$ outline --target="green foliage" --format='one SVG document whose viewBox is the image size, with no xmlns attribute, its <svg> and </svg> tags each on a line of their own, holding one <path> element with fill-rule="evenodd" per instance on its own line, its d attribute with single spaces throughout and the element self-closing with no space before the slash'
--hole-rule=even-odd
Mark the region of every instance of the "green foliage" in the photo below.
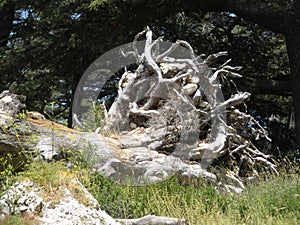
<svg viewBox="0 0 300 225">
<path fill-rule="evenodd" d="M 3 33 L 8 34 L 3 39 L 6 44 L 0 47 L 0 72 L 2 80 L 0 87 L 0 91 L 6 89 L 14 81 L 18 81 L 17 92 L 27 96 L 26 106 L 31 110 L 49 113 L 49 102 L 54 102 L 53 116 L 61 122 L 72 123 L 71 110 L 72 98 L 81 77 L 90 64 L 103 53 L 121 44 L 131 42 L 136 34 L 148 24 L 156 35 L 164 36 L 164 40 L 175 41 L 179 39 L 187 41 L 191 44 L 198 54 L 208 54 L 227 50 L 234 64 L 243 66 L 242 72 L 247 80 L 257 80 L 261 78 L 280 80 L 288 80 L 290 76 L 289 66 L 284 36 L 270 31 L 227 12 L 206 12 L 198 10 L 167 15 L 159 8 L 178 1 L 146 2 L 142 5 L 137 1 L 94 0 L 62 1 L 48 0 L 46 1 L 0 1 L 0 15 L 4 14 L 6 19 L 13 13 L 13 19 L 4 23 Z M 262 118 L 262 122 L 267 123 L 268 118 L 274 113 L 286 118 L 292 110 L 291 101 L 285 103 L 283 107 L 267 97 L 255 86 L 244 85 L 241 81 L 237 86 L 240 90 L 244 90 L 253 93 L 251 102 L 248 109 L 255 116 Z M 271 136 L 274 141 L 271 147 L 273 154 L 275 149 L 286 152 L 293 148 L 293 141 L 280 145 L 282 137 L 293 140 L 293 131 L 281 122 L 275 125 L 265 124 L 270 131 L 274 130 Z M 277 11 L 286 11 L 290 6 L 291 1 L 262 1 L 266 6 Z M 146 8 L 152 16 L 156 15 L 154 20 L 145 12 Z M 104 92 L 111 94 L 109 87 Z M 281 96 L 277 93 L 272 93 L 278 98 Z M 261 148 L 271 148 L 266 145 Z M 262 94 L 259 98 L 256 94 Z"/>
<path fill-rule="evenodd" d="M 94 173 L 90 175 L 89 180 L 85 179 L 85 184 L 99 202 L 101 208 L 116 218 L 134 218 L 143 216 L 150 213 L 154 213 L 155 215 L 168 216 L 188 219 L 191 225 L 206 224 L 296 224 L 300 217 L 300 179 L 299 175 L 283 175 L 280 177 L 270 177 L 266 180 L 261 180 L 249 186 L 249 189 L 240 195 L 219 194 L 215 189 L 204 184 L 199 189 L 192 186 L 183 186 L 179 184 L 176 178 L 172 178 L 164 182 L 152 185 L 138 187 L 134 186 L 122 186 L 112 182 L 108 181 L 99 174 Z"/>
<path fill-rule="evenodd" d="M 253 209 L 258 209 L 258 213 L 265 213 L 271 216 L 277 217 L 278 215 L 279 218 L 284 215 L 288 215 L 292 212 L 299 217 L 300 215 L 300 208 L 299 204 L 300 196 L 300 182 L 299 177 L 296 176 L 291 178 L 283 178 L 277 177 L 260 182 L 259 186 L 254 186 L 248 190 L 248 194 L 247 198 L 251 198 L 251 202 L 252 204 L 248 206 Z"/>
<path fill-rule="evenodd" d="M 15 170 L 12 160 L 13 157 L 12 154 L 8 154 L 6 155 L 1 157 L 0 160 L 0 166 L 1 164 L 0 173 L 0 193 L 2 193 L 4 191 L 13 184 L 14 180 Z M 1 194 L 0 195 L 1 197 Z"/>
<path fill-rule="evenodd" d="M 84 131 L 88 131 L 92 132 L 96 130 L 99 127 L 103 127 L 104 125 L 104 112 L 103 107 L 100 103 L 96 103 L 94 104 L 90 104 L 90 106 L 88 110 L 82 117 L 83 117 L 83 121 L 82 124 L 84 127 Z"/>
<path fill-rule="evenodd" d="M 96 9 L 104 5 L 104 4 L 109 2 L 109 0 L 95 0 L 97 1 L 92 1 L 89 6 L 91 9 Z"/>
<path fill-rule="evenodd" d="M 5 178 L 6 186 L 1 187 L 2 192 L 18 180 L 28 179 L 39 185 L 44 192 L 43 198 L 47 199 L 50 198 L 54 202 L 58 200 L 59 196 L 53 193 L 62 186 L 68 187 L 76 193 L 76 197 L 81 202 L 85 202 L 84 196 L 79 193 L 77 187 L 70 183 L 71 180 L 79 179 L 82 183 L 98 201 L 102 210 L 104 210 L 112 216 L 116 218 L 134 218 L 143 216 L 151 213 L 161 216 L 167 216 L 187 219 L 191 225 L 206 224 L 296 224 L 300 217 L 300 177 L 298 172 L 298 168 L 288 161 L 286 171 L 283 167 L 281 176 L 274 176 L 267 173 L 265 177 L 248 184 L 248 188 L 241 195 L 224 193 L 218 193 L 213 187 L 208 185 L 203 179 L 200 183 L 198 187 L 181 185 L 175 177 L 172 177 L 166 181 L 150 185 L 142 186 L 137 186 L 121 185 L 108 180 L 98 173 L 94 172 L 89 172 L 89 165 L 81 163 L 82 158 L 78 157 L 70 158 L 68 165 L 77 165 L 67 169 L 65 162 L 53 162 L 49 163 L 41 161 L 34 161 L 27 165 L 26 170 L 16 174 L 9 162 L 7 162 L 7 169 L 0 174 L 2 179 Z M 28 219 L 17 216 L 10 216 L 0 222 L 6 224 L 26 224 Z M 29 224 L 34 224 L 31 220 Z"/>
<path fill-rule="evenodd" d="M 36 184 L 42 187 L 46 187 L 57 188 L 62 185 L 64 185 L 69 182 L 71 176 L 63 163 L 61 162 L 51 162 L 35 161 L 33 162 L 27 166 L 27 170 L 18 174 L 19 179 L 23 179 L 25 177 L 32 181 Z"/>
<path fill-rule="evenodd" d="M 14 153 L 9 153 L 1 156 L 0 161 L 0 171 L 7 175 L 8 176 L 15 174 L 13 173 L 20 170 L 21 170 L 26 163 L 28 162 L 23 152 L 21 151 L 22 152 Z"/>
</svg>

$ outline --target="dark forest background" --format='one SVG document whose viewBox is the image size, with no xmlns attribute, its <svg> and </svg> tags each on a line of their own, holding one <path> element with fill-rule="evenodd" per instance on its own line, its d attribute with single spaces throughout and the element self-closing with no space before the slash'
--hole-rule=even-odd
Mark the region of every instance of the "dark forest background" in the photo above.
<svg viewBox="0 0 300 225">
<path fill-rule="evenodd" d="M 298 85 L 292 85 L 300 74 L 294 74 L 296 70 L 293 66 L 299 57 L 293 56 L 288 43 L 299 43 L 288 40 L 294 32 L 280 26 L 294 25 L 299 27 L 298 21 L 290 18 L 297 18 L 298 3 L 291 1 L 261 1 L 257 2 L 249 0 L 233 1 L 236 5 L 231 5 L 230 1 L 221 0 L 216 3 L 208 1 L 156 1 L 150 1 L 80 0 L 67 0 L 63 1 L 51 0 L 30 0 L 26 1 L 0 0 L 0 75 L 1 79 L 0 92 L 17 84 L 14 91 L 27 96 L 26 105 L 29 110 L 38 111 L 57 121 L 65 122 L 72 128 L 72 98 L 81 77 L 90 64 L 104 53 L 115 47 L 132 41 L 137 33 L 142 31 L 148 24 L 156 36 L 163 36 L 164 40 L 173 42 L 179 39 L 187 41 L 191 44 L 197 54 L 209 54 L 221 51 L 228 51 L 228 58 L 232 59 L 232 65 L 243 66 L 241 73 L 244 77 L 235 81 L 238 90 L 252 92 L 251 100 L 247 104 L 247 111 L 255 117 L 268 131 L 273 143 L 261 143 L 260 148 L 276 156 L 299 157 L 297 131 L 297 107 L 299 103 L 295 94 Z M 262 18 L 251 16 L 251 9 L 259 12 Z M 278 22 L 277 14 L 288 16 Z M 113 90 L 104 90 L 109 93 Z"/>
</svg>

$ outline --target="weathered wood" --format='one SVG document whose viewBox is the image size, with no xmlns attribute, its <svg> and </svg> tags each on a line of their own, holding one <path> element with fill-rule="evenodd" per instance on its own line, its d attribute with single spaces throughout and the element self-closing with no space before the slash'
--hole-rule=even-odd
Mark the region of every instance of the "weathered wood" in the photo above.
<svg viewBox="0 0 300 225">
<path fill-rule="evenodd" d="M 116 219 L 116 221 L 121 223 L 123 225 L 188 225 L 187 221 L 182 219 L 166 217 L 152 215 L 148 215 L 143 217 L 134 219 Z"/>
<path fill-rule="evenodd" d="M 240 66 L 229 66 L 230 59 L 215 68 L 213 67 L 220 57 L 227 55 L 227 52 L 221 52 L 209 55 L 205 59 L 196 56 L 190 44 L 185 41 L 178 41 L 160 53 L 159 45 L 163 39 L 152 40 L 152 31 L 148 28 L 136 36 L 133 43 L 134 54 L 139 65 L 138 70 L 130 72 L 126 71 L 120 79 L 117 99 L 108 112 L 107 126 L 114 130 L 119 125 L 119 131 L 124 131 L 129 133 L 133 130 L 143 128 L 149 132 L 147 138 L 142 132 L 135 137 L 140 141 L 132 142 L 131 147 L 147 146 L 154 150 L 160 151 L 164 149 L 178 157 L 185 159 L 201 162 L 201 160 L 211 161 L 226 154 L 230 156 L 232 161 L 236 160 L 235 154 L 239 154 L 235 175 L 238 180 L 240 175 L 241 167 L 255 168 L 251 165 L 245 166 L 251 162 L 270 168 L 277 173 L 274 164 L 269 161 L 269 157 L 260 152 L 251 141 L 244 137 L 238 130 L 243 130 L 250 135 L 254 135 L 258 138 L 262 137 L 271 142 L 265 130 L 253 117 L 236 109 L 237 105 L 245 104 L 249 99 L 251 94 L 247 92 L 236 92 L 228 99 L 223 99 L 220 80 L 226 81 L 230 77 L 239 78 L 243 77 L 237 71 L 241 70 Z M 146 38 L 144 52 L 138 52 L 137 42 L 144 34 Z M 170 56 L 178 49 L 185 52 L 186 58 Z M 163 133 L 154 131 L 158 128 L 164 128 L 167 132 Z M 198 138 L 197 132 L 201 134 L 207 138 Z M 253 169 L 251 173 L 255 174 L 257 170 Z M 252 123 L 254 126 L 246 125 Z M 176 145 L 182 146 L 180 149 Z"/>
<path fill-rule="evenodd" d="M 148 28 L 137 35 L 133 43 L 133 51 L 124 55 L 134 54 L 139 67 L 134 71 L 125 71 L 117 85 L 118 89 L 118 95 L 115 101 L 107 111 L 104 105 L 105 126 L 97 129 L 97 132 L 82 132 L 73 130 L 61 125 L 45 119 L 42 115 L 32 113 L 24 119 L 17 119 L 16 115 L 24 106 L 13 103 L 7 104 L 8 99 L 13 100 L 15 96 L 8 92 L 0 93 L 0 122 L 2 126 L 0 139 L 1 155 L 9 152 L 36 155 L 46 160 L 60 159 L 68 157 L 71 152 L 81 152 L 92 168 L 112 180 L 122 183 L 126 183 L 130 180 L 139 185 L 162 181 L 175 173 L 179 179 L 192 184 L 202 176 L 216 181 L 217 177 L 207 172 L 206 168 L 215 159 L 228 161 L 223 164 L 228 165 L 227 171 L 232 175 L 228 178 L 233 181 L 238 188 L 244 188 L 241 181 L 258 175 L 258 168 L 264 168 L 272 170 L 277 173 L 274 163 L 270 160 L 270 156 L 262 153 L 251 141 L 249 137 L 269 139 L 265 130 L 254 118 L 236 107 L 244 104 L 250 97 L 250 93 L 234 91 L 229 99 L 223 99 L 221 87 L 228 77 L 242 77 L 238 72 L 241 68 L 228 66 L 229 60 L 224 63 L 218 64 L 218 59 L 228 53 L 222 52 L 203 57 L 196 56 L 191 46 L 186 41 L 178 41 L 161 50 L 162 38 L 152 41 L 152 31 Z M 146 43 L 142 52 L 138 52 L 137 41 L 146 34 Z M 103 137 L 97 133 L 113 134 L 113 138 Z M 224 183 L 225 190 L 234 185 Z M 11 113 L 1 112 L 8 109 Z M 181 52 L 177 58 L 176 51 Z"/>
</svg>

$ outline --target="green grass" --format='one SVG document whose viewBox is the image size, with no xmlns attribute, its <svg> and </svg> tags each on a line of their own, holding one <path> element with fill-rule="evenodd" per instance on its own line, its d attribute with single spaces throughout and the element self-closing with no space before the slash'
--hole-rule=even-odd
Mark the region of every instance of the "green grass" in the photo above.
<svg viewBox="0 0 300 225">
<path fill-rule="evenodd" d="M 233 194 L 219 194 L 216 190 L 211 187 L 203 186 L 199 188 L 188 186 L 181 186 L 174 177 L 169 180 L 158 184 L 139 187 L 129 186 L 121 186 L 108 181 L 101 177 L 100 175 L 94 174 L 90 178 L 88 187 L 90 191 L 100 203 L 101 208 L 116 218 L 131 218 L 140 217 L 150 213 L 161 216 L 167 216 L 187 219 L 191 225 L 208 224 L 291 224 L 299 224 L 300 218 L 300 182 L 299 175 L 275 177 L 271 177 L 267 180 L 258 181 L 253 184 L 245 191 L 241 195 Z"/>
<path fill-rule="evenodd" d="M 72 187 L 69 184 L 71 179 L 79 178 L 81 181 L 98 201 L 102 210 L 104 210 L 114 218 L 135 218 L 144 216 L 151 213 L 160 216 L 165 216 L 188 219 L 190 225 L 213 224 L 229 224 L 227 225 L 242 224 L 280 224 L 284 225 L 289 224 L 299 224 L 300 218 L 300 178 L 298 174 L 288 174 L 284 173 L 280 176 L 269 175 L 262 178 L 249 185 L 248 189 L 241 194 L 220 194 L 212 187 L 208 186 L 203 183 L 200 187 L 186 186 L 181 186 L 175 177 L 163 182 L 152 185 L 142 186 L 133 186 L 119 185 L 109 181 L 96 173 L 91 173 L 87 170 L 78 168 L 75 170 L 66 169 L 62 163 L 33 162 L 29 165 L 27 170 L 18 174 L 10 179 L 16 180 L 23 179 L 29 179 L 46 190 L 45 192 L 51 197 L 60 186 Z M 25 218 L 14 215 L 0 222 L 2 224 L 34 224 L 34 222 Z M 78 195 L 78 198 L 84 200 L 82 196 Z"/>
</svg>

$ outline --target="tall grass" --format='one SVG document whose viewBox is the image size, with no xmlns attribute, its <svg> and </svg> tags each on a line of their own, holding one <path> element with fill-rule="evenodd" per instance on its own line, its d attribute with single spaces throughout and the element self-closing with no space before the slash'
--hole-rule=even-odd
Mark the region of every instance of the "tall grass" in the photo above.
<svg viewBox="0 0 300 225">
<path fill-rule="evenodd" d="M 218 193 L 212 186 L 208 186 L 203 182 L 200 187 L 186 186 L 181 185 L 175 177 L 160 183 L 144 186 L 135 186 L 121 185 L 109 181 L 102 176 L 96 173 L 92 173 L 87 170 L 82 168 L 68 169 L 61 163 L 55 162 L 51 163 L 39 162 L 32 162 L 26 171 L 17 174 L 17 179 L 29 179 L 40 186 L 44 189 L 48 189 L 47 193 L 51 196 L 56 189 L 60 186 L 72 187 L 69 184 L 70 179 L 79 178 L 81 181 L 98 201 L 102 209 L 115 218 L 135 218 L 144 216 L 148 214 L 154 214 L 160 216 L 167 216 L 187 219 L 190 225 L 213 224 L 220 225 L 247 224 L 280 224 L 284 225 L 289 224 L 299 224 L 300 218 L 300 178 L 299 174 L 283 172 L 280 176 L 269 175 L 248 185 L 248 188 L 241 194 Z M 1 221 L 0 224 L 27 224 L 28 220 L 14 216 Z M 82 196 L 78 195 L 78 198 L 84 200 Z"/>
<path fill-rule="evenodd" d="M 99 175 L 93 174 L 90 179 L 88 187 L 91 192 L 99 202 L 102 208 L 112 216 L 116 218 L 131 218 L 140 217 L 152 213 L 156 215 L 183 218 L 187 219 L 191 225 L 208 224 L 293 224 L 299 224 L 300 218 L 300 180 L 299 175 L 288 176 L 284 175 L 277 177 L 273 176 L 265 180 L 257 181 L 240 195 L 224 193 L 218 193 L 213 187 L 205 186 L 198 188 L 191 186 L 183 186 L 178 183 L 176 177 L 164 182 L 152 185 L 138 187 L 134 186 L 121 186 L 108 181 L 103 178 Z"/>
</svg>

